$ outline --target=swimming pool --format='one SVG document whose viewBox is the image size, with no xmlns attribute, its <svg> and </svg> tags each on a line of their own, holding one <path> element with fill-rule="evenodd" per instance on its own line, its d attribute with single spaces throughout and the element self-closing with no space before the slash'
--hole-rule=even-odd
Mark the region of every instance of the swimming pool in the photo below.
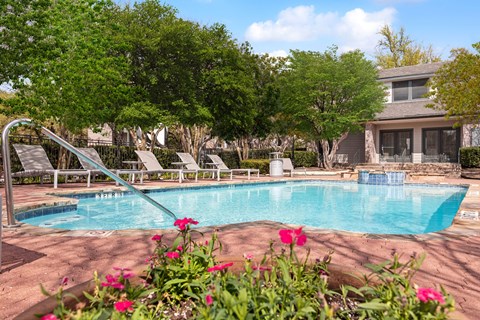
<svg viewBox="0 0 480 320">
<path fill-rule="evenodd" d="M 200 222 L 199 226 L 207 226 L 264 220 L 329 229 L 381 234 L 417 234 L 438 231 L 450 226 L 467 191 L 466 187 L 448 186 L 405 185 L 400 186 L 370 185 L 345 182 L 311 181 L 285 181 L 272 183 L 255 183 L 187 188 L 175 188 L 147 191 L 150 196 L 174 212 L 178 218 L 191 217 Z M 16 217 L 23 222 L 37 226 L 76 230 L 160 229 L 172 228 L 173 220 L 140 198 L 131 193 L 110 193 L 81 195 L 77 206 L 73 205 L 61 208 L 42 209 L 20 214 Z"/>
</svg>

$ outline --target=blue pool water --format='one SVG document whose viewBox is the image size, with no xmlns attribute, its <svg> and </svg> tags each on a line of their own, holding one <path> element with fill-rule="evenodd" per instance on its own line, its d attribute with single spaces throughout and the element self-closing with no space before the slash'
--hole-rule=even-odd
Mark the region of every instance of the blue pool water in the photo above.
<svg viewBox="0 0 480 320">
<path fill-rule="evenodd" d="M 189 188 L 167 189 L 149 192 L 150 196 L 176 214 L 178 218 L 191 217 L 200 222 L 197 227 L 265 220 L 330 229 L 381 234 L 417 234 L 438 231 L 449 227 L 467 190 L 463 187 L 445 187 L 410 185 L 392 186 L 320 181 L 287 182 Z M 160 229 L 173 227 L 174 220 L 135 195 L 120 193 L 107 193 L 80 197 L 77 210 L 68 207 L 64 212 L 52 214 L 52 210 L 26 214 L 22 217 L 36 216 L 28 219 L 19 218 L 23 222 L 37 226 L 76 230 Z"/>
</svg>

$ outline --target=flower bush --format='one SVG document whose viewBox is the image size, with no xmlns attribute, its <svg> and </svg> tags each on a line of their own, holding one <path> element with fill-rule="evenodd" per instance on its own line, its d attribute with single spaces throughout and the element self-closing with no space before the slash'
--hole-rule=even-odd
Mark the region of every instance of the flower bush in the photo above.
<svg viewBox="0 0 480 320">
<path fill-rule="evenodd" d="M 284 246 L 278 254 L 275 249 L 275 242 L 271 241 L 268 252 L 258 260 L 250 253 L 244 253 L 244 265 L 241 272 L 230 272 L 233 262 L 218 263 L 216 256 L 223 248 L 215 232 L 209 242 L 192 241 L 192 233 L 198 232 L 190 227 L 199 223 L 191 218 L 175 220 L 174 226 L 178 227 L 178 235 L 172 243 L 164 243 L 162 235 L 154 235 L 151 239 L 156 245 L 154 252 L 146 261 L 148 265 L 143 275 L 134 275 L 129 269 L 114 267 L 114 272 L 101 277 L 94 273 L 95 289 L 85 295 L 73 309 L 65 305 L 63 287 L 68 283 L 65 277 L 56 295 L 57 305 L 51 313 L 41 316 L 41 320 L 68 319 L 290 319 L 447 319 L 449 312 L 453 310 L 453 298 L 442 289 L 416 287 L 411 279 L 422 263 L 424 256 L 412 257 L 404 264 L 396 254 L 391 261 L 376 265 L 368 265 L 372 273 L 361 276 L 365 286 L 355 287 L 345 284 L 336 292 L 328 286 L 331 253 L 322 258 L 310 259 L 310 249 L 300 248 L 308 241 L 301 228 L 279 230 L 280 241 Z M 299 258 L 296 253 L 303 249 L 303 259 Z"/>
</svg>

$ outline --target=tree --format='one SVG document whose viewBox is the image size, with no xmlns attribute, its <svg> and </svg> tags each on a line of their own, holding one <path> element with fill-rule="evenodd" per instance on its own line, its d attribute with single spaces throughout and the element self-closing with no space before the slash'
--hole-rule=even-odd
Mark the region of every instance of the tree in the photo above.
<svg viewBox="0 0 480 320">
<path fill-rule="evenodd" d="M 21 1 L 7 0 L 2 3 L 3 9 L 0 15 L 0 25 L 4 26 L 2 34 L 2 50 L 6 53 L 2 61 L 7 67 L 0 80 L 10 82 L 15 91 L 15 97 L 7 101 L 12 113 L 25 114 L 37 121 L 53 121 L 60 124 L 59 135 L 68 140 L 73 138 L 72 133 L 77 134 L 87 127 L 109 123 L 115 133 L 115 118 L 121 108 L 133 102 L 135 93 L 129 83 L 129 67 L 127 58 L 119 53 L 119 48 L 124 45 L 118 38 L 120 27 L 114 18 L 117 7 L 112 1 L 106 0 L 27 0 Z M 61 166 L 65 166 L 65 151 L 60 156 Z"/>
<path fill-rule="evenodd" d="M 328 169 L 332 167 L 334 159 L 339 143 L 345 139 L 348 133 L 363 130 L 362 123 L 372 119 L 376 113 L 382 111 L 385 94 L 384 89 L 377 80 L 377 70 L 372 62 L 367 60 L 361 52 L 357 50 L 337 55 L 337 48 L 332 48 L 322 53 L 316 52 L 292 51 L 289 68 L 285 73 L 282 79 L 282 90 L 281 99 L 285 109 L 285 113 L 290 114 L 294 124 L 304 135 L 315 141 L 319 152 L 318 163 Z"/>
<path fill-rule="evenodd" d="M 234 58 L 222 68 L 223 72 L 215 76 L 216 83 L 220 84 L 216 90 L 212 92 L 212 98 L 216 99 L 214 112 L 215 122 L 213 128 L 213 134 L 217 135 L 224 140 L 232 142 L 236 148 L 240 160 L 248 159 L 249 153 L 249 144 L 253 138 L 265 138 L 271 130 L 273 125 L 273 118 L 278 112 L 278 104 L 279 90 L 277 80 L 283 60 L 265 55 L 258 55 L 253 53 L 252 49 L 248 43 L 244 43 L 239 47 L 232 45 L 232 52 L 229 56 Z"/>
<path fill-rule="evenodd" d="M 463 48 L 452 50 L 452 60 L 446 63 L 436 72 L 434 77 L 429 81 L 429 85 L 432 89 L 430 94 L 436 104 L 428 105 L 433 108 L 446 110 L 446 118 L 456 117 L 459 122 L 468 123 L 480 123 L 480 41 L 472 45 L 476 52 L 475 54 Z"/>
<path fill-rule="evenodd" d="M 378 52 L 376 55 L 376 62 L 378 66 L 384 69 L 398 67 L 415 65 L 425 63 L 429 63 L 441 61 L 440 56 L 434 53 L 432 46 L 423 47 L 419 44 L 415 43 L 405 32 L 404 28 L 400 28 L 400 31 L 396 33 L 390 26 L 386 25 L 380 30 L 379 34 L 383 37 L 379 41 L 377 48 Z"/>
</svg>

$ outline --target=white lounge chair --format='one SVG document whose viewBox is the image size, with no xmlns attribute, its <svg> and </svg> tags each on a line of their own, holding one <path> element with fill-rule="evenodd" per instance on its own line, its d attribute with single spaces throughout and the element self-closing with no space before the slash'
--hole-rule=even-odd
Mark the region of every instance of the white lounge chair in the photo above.
<svg viewBox="0 0 480 320">
<path fill-rule="evenodd" d="M 172 180 L 175 173 L 178 175 L 179 184 L 180 182 L 181 184 L 184 178 L 183 175 L 186 173 L 195 173 L 195 181 L 199 180 L 198 179 L 198 173 L 196 170 L 180 169 L 164 169 L 158 161 L 155 155 L 150 151 L 143 151 L 135 150 L 136 153 L 146 169 L 144 173 L 148 174 L 161 173 L 171 173 Z"/>
<path fill-rule="evenodd" d="M 283 170 L 285 174 L 285 171 L 290 174 L 290 178 L 294 176 L 294 173 L 304 173 L 302 174 L 306 175 L 306 170 L 304 167 L 300 168 L 294 168 L 293 164 L 290 158 L 281 158 L 283 163 Z"/>
<path fill-rule="evenodd" d="M 223 170 L 229 170 L 233 173 L 231 174 L 240 173 L 247 173 L 248 179 L 249 181 L 251 177 L 251 173 L 255 173 L 257 174 L 257 178 L 259 178 L 259 169 L 252 168 L 238 169 L 232 169 L 228 168 L 221 158 L 221 157 L 217 155 L 213 155 L 209 154 L 208 157 L 212 160 L 212 164 L 216 166 L 216 168 Z"/>
<path fill-rule="evenodd" d="M 54 169 L 43 147 L 39 145 L 32 145 L 14 144 L 13 146 L 21 162 L 24 171 L 12 173 L 12 177 L 40 177 L 41 185 L 43 182 L 44 176 L 53 176 L 54 188 L 58 188 L 58 176 L 65 176 L 65 182 L 68 182 L 68 176 L 86 176 L 87 180 L 87 187 L 90 187 L 90 181 L 91 173 L 89 170 L 69 169 Z"/>
<path fill-rule="evenodd" d="M 187 153 L 181 153 L 177 152 L 177 154 L 181 160 L 182 162 L 178 164 L 182 164 L 186 169 L 191 170 L 195 170 L 198 174 L 198 172 L 202 172 L 204 177 L 204 174 L 208 172 L 211 173 L 214 179 L 216 175 L 217 180 L 220 181 L 220 174 L 223 173 L 228 173 L 230 176 L 230 180 L 234 179 L 233 178 L 233 174 L 231 170 L 217 169 L 219 168 L 206 169 L 200 168 L 198 164 L 196 162 L 191 154 Z"/>
<path fill-rule="evenodd" d="M 133 183 L 135 180 L 135 175 L 138 175 L 140 178 L 140 183 L 143 184 L 143 171 L 135 169 L 107 169 L 119 176 L 122 174 L 128 174 L 130 178 Z M 93 148 L 78 148 L 79 151 L 102 166 L 102 167 L 106 168 L 106 167 L 99 155 L 97 151 Z M 103 174 L 103 172 L 81 158 L 79 156 L 79 160 L 83 168 L 91 171 L 94 180 L 96 174 Z M 116 183 L 117 187 L 119 184 L 117 181 Z"/>
</svg>

